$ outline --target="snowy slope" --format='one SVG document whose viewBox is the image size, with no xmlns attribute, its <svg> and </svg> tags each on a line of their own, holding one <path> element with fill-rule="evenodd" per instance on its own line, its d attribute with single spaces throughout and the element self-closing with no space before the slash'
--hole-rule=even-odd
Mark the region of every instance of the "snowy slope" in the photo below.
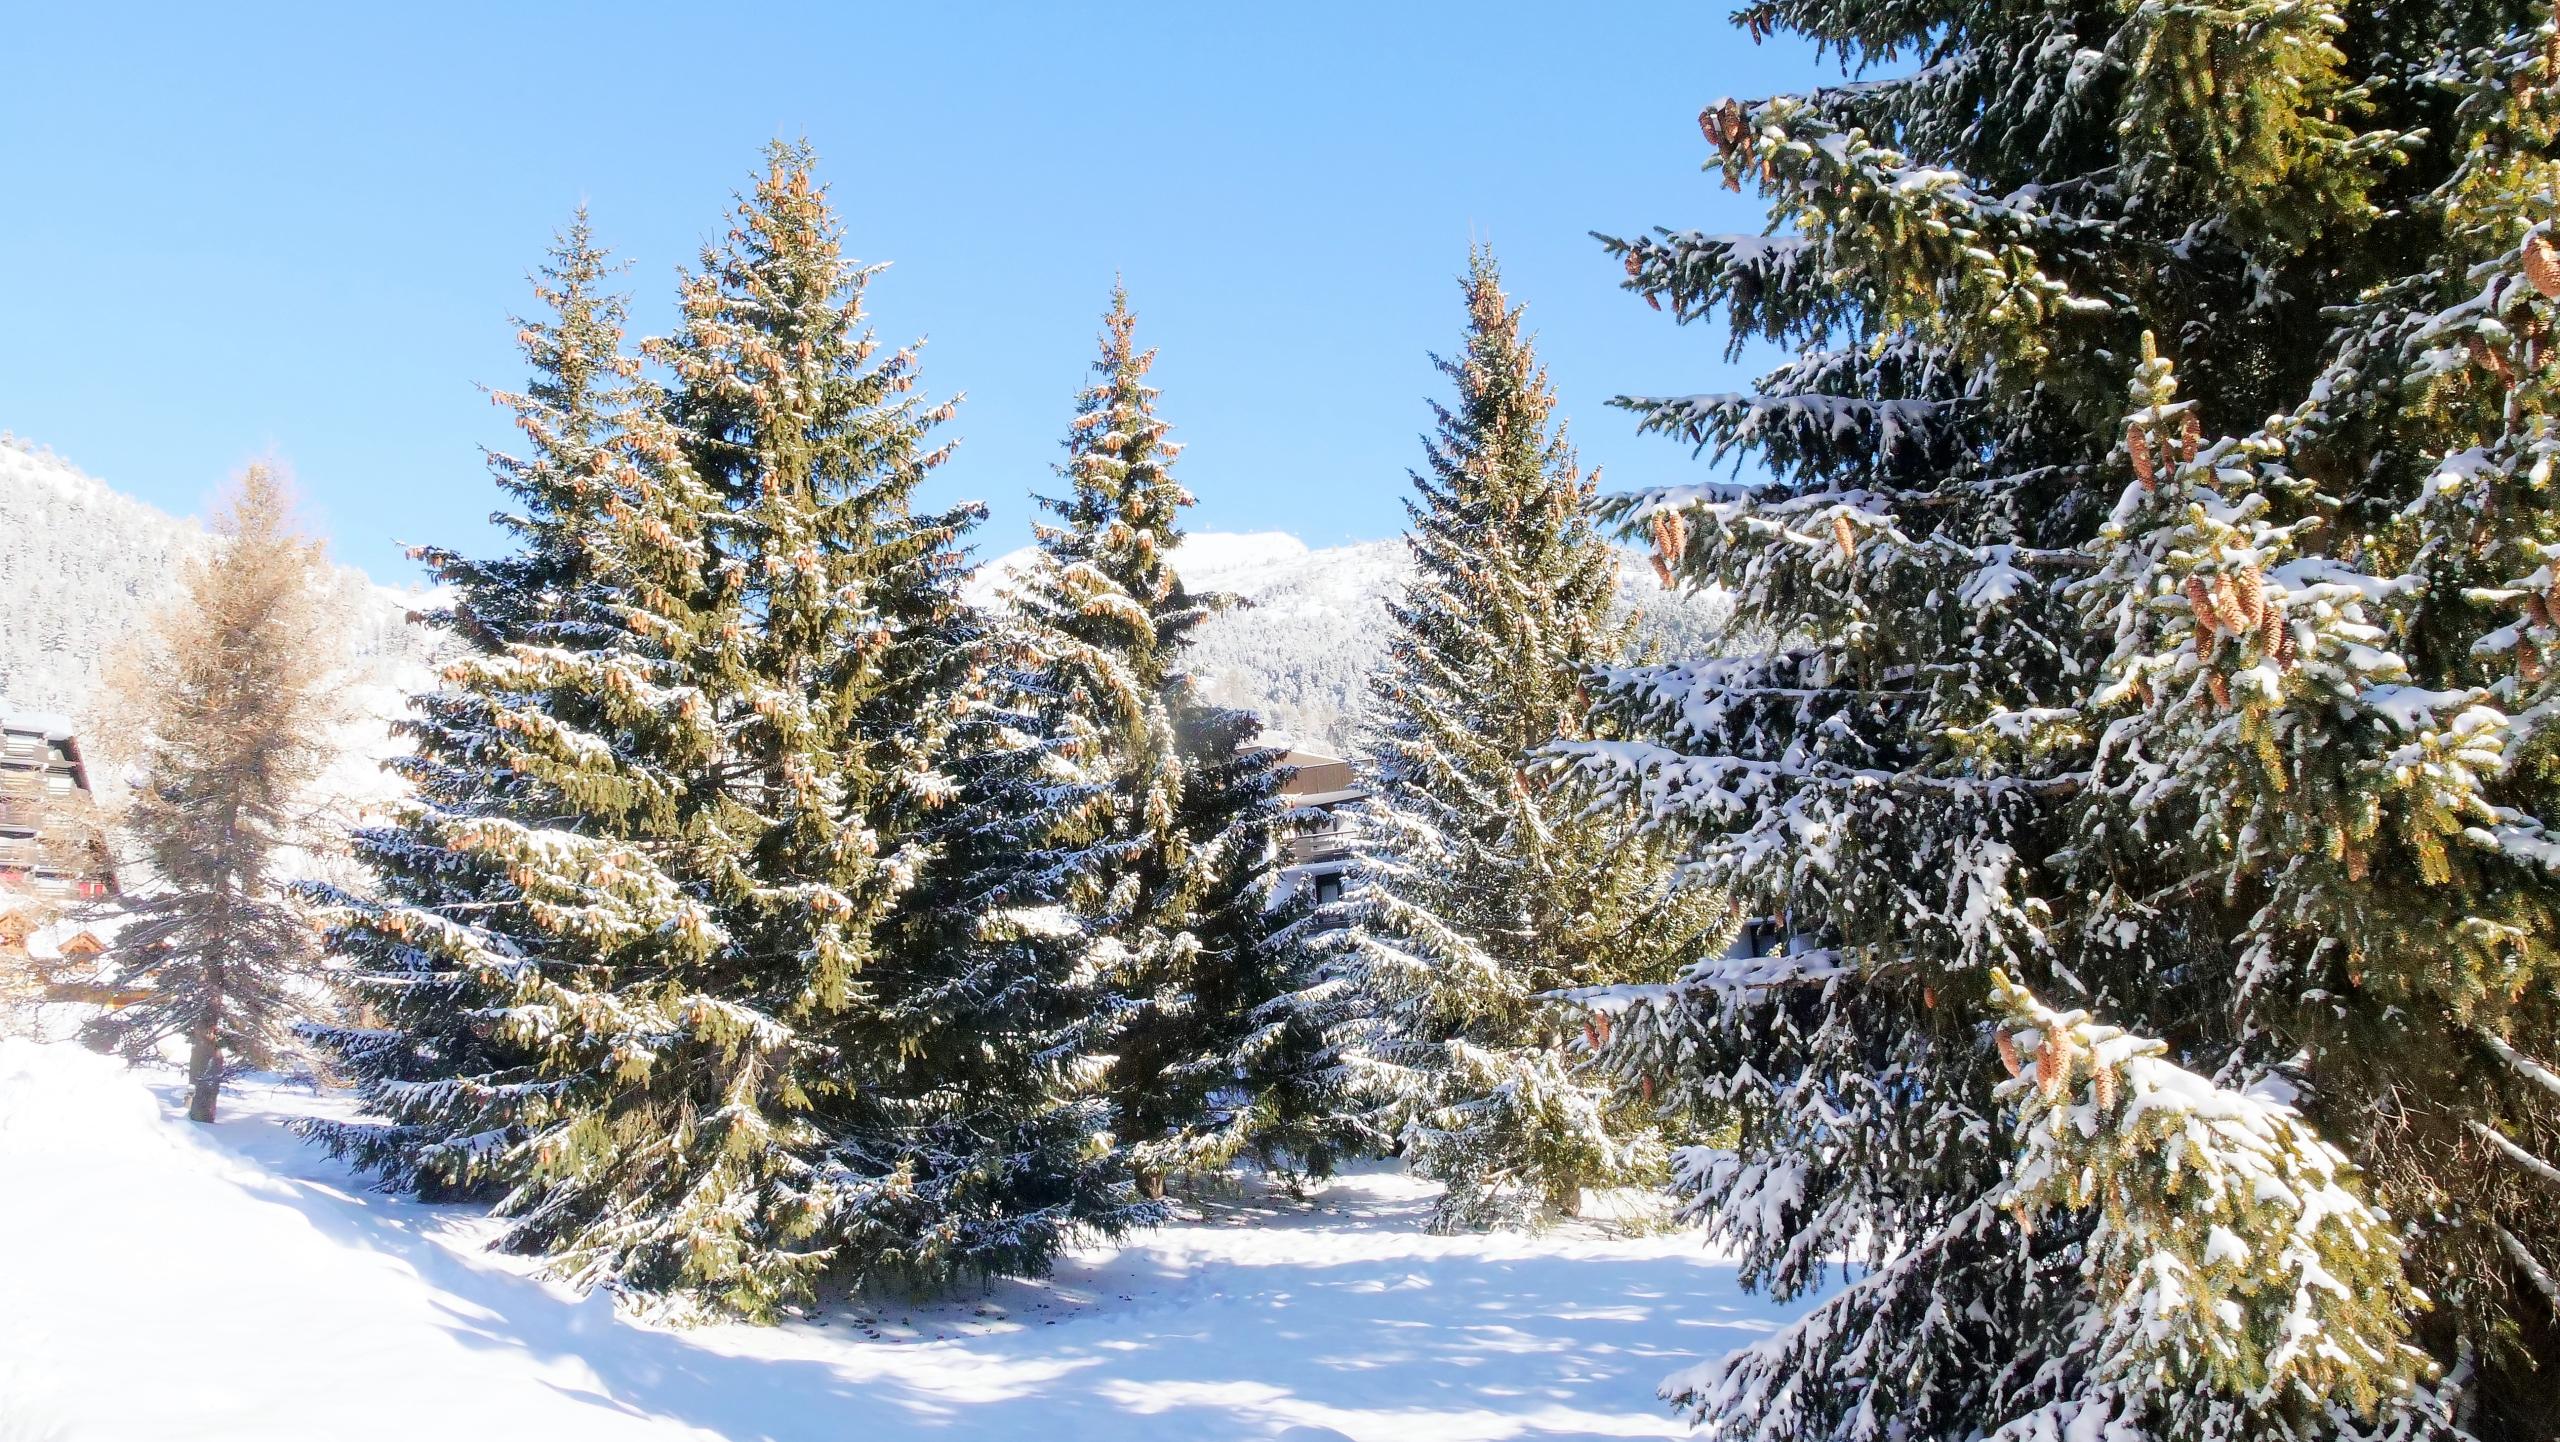
<svg viewBox="0 0 2560 1442">
<path fill-rule="evenodd" d="M 1612 1240 L 1587 1231 L 1453 1238 L 1422 1234 L 1426 1189 L 1392 1174 L 1338 1181 L 1309 1206 L 1267 1199 L 1227 1204 L 1121 1248 L 1075 1254 L 1048 1284 L 1005 1283 L 980 1298 L 872 1313 L 843 1307 L 796 1326 L 670 1332 L 622 1320 L 605 1297 L 577 1298 L 482 1250 L 485 1219 L 381 1196 L 282 1130 L 284 1117 L 341 1107 L 337 1095 L 253 1085 L 210 1130 L 177 1119 L 174 1078 L 140 1076 L 69 1045 L 5 1041 L 0 1049 L 0 1442 L 140 1442 L 144 1439 L 483 1439 L 864 1438 L 977 1442 L 1264 1438 L 1437 1442 L 1441 1439 L 1681 1437 L 1686 1430 L 1652 1395 L 1664 1373 L 1772 1330 L 1784 1312 L 1739 1293 L 1732 1264 L 1702 1254 L 1694 1236 Z"/>
<path fill-rule="evenodd" d="M 1196 633 L 1192 664 L 1213 701 L 1254 710 L 1273 730 L 1311 745 L 1340 752 L 1352 744 L 1366 697 L 1365 679 L 1384 653 L 1387 601 L 1413 574 L 1409 553 L 1400 538 L 1315 549 L 1285 532 L 1190 534 L 1175 557 L 1175 565 L 1191 589 L 1237 596 L 1247 603 L 1209 620 Z M 1639 637 L 1676 655 L 1706 653 L 1729 610 L 1721 598 L 1667 594 L 1645 564 L 1630 553 L 1621 568 L 1621 597 L 1644 615 Z M 982 603 L 994 600 L 1034 553 L 1028 547 L 994 559 L 973 584 L 972 595 Z"/>
<path fill-rule="evenodd" d="M 208 541 L 202 527 L 125 496 L 51 452 L 0 432 L 0 594 L 11 599 L 0 611 L 0 707 L 78 715 L 89 701 L 104 657 L 121 638 L 142 628 L 154 610 L 177 594 L 185 561 L 203 553 Z M 383 670 L 423 670 L 424 645 L 403 620 L 415 597 L 374 583 L 355 567 L 334 567 L 332 605 L 347 658 L 370 675 Z"/>
<path fill-rule="evenodd" d="M 0 433 L 0 594 L 10 601 L 0 607 L 0 709 L 62 713 L 91 730 L 101 668 L 117 645 L 147 628 L 155 612 L 178 595 L 184 563 L 204 552 L 210 541 L 200 526 L 118 493 L 51 452 Z M 380 763 L 400 750 L 387 725 L 404 711 L 406 695 L 433 682 L 429 637 L 404 619 L 421 598 L 378 585 L 354 567 L 333 567 L 329 610 L 344 667 L 330 689 L 341 707 L 338 758 L 318 784 L 316 799 L 352 816 L 398 793 Z"/>
</svg>

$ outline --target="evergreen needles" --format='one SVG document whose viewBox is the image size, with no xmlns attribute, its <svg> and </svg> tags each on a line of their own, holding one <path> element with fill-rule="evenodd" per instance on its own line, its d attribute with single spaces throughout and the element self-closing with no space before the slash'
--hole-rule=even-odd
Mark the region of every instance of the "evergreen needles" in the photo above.
<svg viewBox="0 0 2560 1442">
<path fill-rule="evenodd" d="M 1782 1295 L 1811 1287 L 1844 1255 L 1856 1277 L 1782 1336 L 1674 1379 L 1669 1394 L 1724 1437 L 2531 1437 L 2549 1432 L 2560 1251 L 2549 1189 L 2560 1124 L 2545 1078 L 2560 1047 L 2552 744 L 2551 257 L 2555 121 L 2548 12 L 2517 5 L 2301 5 L 1905 13 L 1813 0 L 1748 9 L 1752 29 L 1793 29 L 1888 78 L 1708 110 L 1712 165 L 1768 197 L 1769 235 L 1607 239 L 1635 292 L 1792 352 L 1747 394 L 1626 399 L 1647 427 L 1758 465 L 1760 479 L 1615 496 L 1602 504 L 1682 577 L 1731 587 L 1743 623 L 1787 642 L 1769 653 L 1603 673 L 1601 706 L 1639 739 L 1560 746 L 1591 796 L 1636 804 L 1771 925 L 1757 944 L 1653 991 L 1609 996 L 1617 1052 L 1676 1103 L 1730 1117 L 1731 1136 L 1674 1161 L 1692 1209 Z"/>
<path fill-rule="evenodd" d="M 1437 364 L 1454 385 L 1408 507 L 1418 577 L 1391 606 L 1391 657 L 1375 681 L 1375 729 L 1367 741 L 1378 794 L 1363 814 L 1362 860 L 1346 909 L 1355 925 L 1334 942 L 1364 1013 L 1347 1027 L 1369 1126 L 1400 1141 L 1413 1168 L 1449 1183 L 1437 1219 L 1446 1227 L 1575 1215 L 1585 1188 L 1638 1185 L 1660 1175 L 1664 1158 L 1651 1107 L 1582 1066 L 1578 1030 L 1552 993 L 1601 984 L 1663 981 L 1719 937 L 1726 911 L 1713 892 L 1672 891 L 1664 844 L 1638 834 L 1625 813 L 1595 812 L 1543 785 L 1528 769 L 1533 750 L 1562 735 L 1584 734 L 1583 672 L 1622 659 L 1629 628 L 1612 613 L 1618 562 L 1584 511 L 1592 490 L 1552 416 L 1554 398 L 1489 252 L 1475 253 L 1464 281 L 1465 350 Z"/>
</svg>

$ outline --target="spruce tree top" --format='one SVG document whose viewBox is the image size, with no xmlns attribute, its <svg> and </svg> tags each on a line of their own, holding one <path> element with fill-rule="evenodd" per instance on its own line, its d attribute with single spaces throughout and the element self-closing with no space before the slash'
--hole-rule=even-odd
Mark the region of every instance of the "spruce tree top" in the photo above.
<svg viewBox="0 0 2560 1442">
<path fill-rule="evenodd" d="M 1204 614 L 1171 566 L 1172 555 L 1182 538 L 1178 513 L 1195 500 L 1171 473 L 1181 445 L 1167 438 L 1171 427 L 1154 413 L 1158 390 L 1146 382 L 1156 353 L 1137 349 L 1126 287 L 1115 284 L 1094 372 L 1098 379 L 1080 392 L 1066 445 L 1070 460 L 1059 469 L 1071 487 L 1065 497 L 1038 499 L 1062 524 L 1037 526 L 1037 543 L 1056 568 L 1027 590 L 1025 600 L 1033 614 L 1063 634 L 1120 657 L 1136 687 L 1151 692 L 1165 683 L 1184 637 Z"/>
<path fill-rule="evenodd" d="M 1426 470 L 1410 474 L 1416 496 L 1406 501 L 1417 579 L 1387 608 L 1397 631 L 1376 681 L 1386 725 L 1372 743 L 1385 780 L 1428 774 L 1425 752 L 1444 749 L 1470 755 L 1493 776 L 1508 776 L 1523 754 L 1572 728 L 1579 721 L 1579 669 L 1616 660 L 1630 628 L 1612 609 L 1616 583 L 1615 556 L 1584 512 L 1598 477 L 1580 472 L 1563 424 L 1552 422 L 1556 399 L 1489 249 L 1477 248 L 1462 283 L 1469 318 L 1465 351 L 1432 360 L 1457 390 L 1453 402 L 1434 401 L 1435 433 L 1426 439 Z"/>
<path fill-rule="evenodd" d="M 620 268 L 596 240 L 582 206 L 531 282 L 546 313 L 515 322 L 532 377 L 521 391 L 491 391 L 491 400 L 508 409 L 525 442 L 525 453 L 489 450 L 487 464 L 517 509 L 492 513 L 491 523 L 517 539 L 516 550 L 481 560 L 438 546 L 418 546 L 411 553 L 458 593 L 455 603 L 433 617 L 478 650 L 493 650 L 508 642 L 575 644 L 592 642 L 598 621 L 592 529 L 586 524 L 614 491 L 621 426 L 650 395 L 634 359 L 622 352 L 628 301 L 604 286 Z"/>
</svg>

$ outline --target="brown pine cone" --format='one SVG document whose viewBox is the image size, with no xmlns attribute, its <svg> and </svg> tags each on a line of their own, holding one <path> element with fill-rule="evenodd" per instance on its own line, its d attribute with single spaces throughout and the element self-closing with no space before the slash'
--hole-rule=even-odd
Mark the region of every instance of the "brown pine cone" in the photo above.
<svg viewBox="0 0 2560 1442">
<path fill-rule="evenodd" d="M 2265 609 L 2260 629 L 2262 654 L 2281 670 L 2290 669 L 2293 658 L 2291 634 L 2280 613 L 2275 608 L 2269 607 Z"/>
<path fill-rule="evenodd" d="M 2560 249 L 2544 233 L 2537 231 L 2525 240 L 2522 254 L 2523 270 L 2530 283 L 2546 299 L 2560 299 Z"/>
<path fill-rule="evenodd" d="M 2244 565 L 2233 580 L 2235 598 L 2243 626 L 2234 630 L 2253 628 L 2262 624 L 2266 617 L 2267 609 L 2263 577 L 2254 565 Z"/>
<path fill-rule="evenodd" d="M 2244 609 L 2238 588 L 2231 573 L 2226 572 L 2216 575 L 2210 594 L 2211 604 L 2215 618 L 2222 628 L 2235 636 L 2245 635 L 2252 627 L 2249 613 Z"/>
<path fill-rule="evenodd" d="M 2510 381 L 2511 374 L 2505 357 L 2482 337 L 2475 333 L 2467 338 L 2467 349 L 2474 364 L 2489 371 L 2502 382 Z"/>
<path fill-rule="evenodd" d="M 2210 591 L 2200 576 L 2190 576 L 2185 584 L 2184 592 L 2189 602 L 2199 633 L 2211 635 L 2219 625 Z"/>
<path fill-rule="evenodd" d="M 2153 489 L 2155 482 L 2155 466 L 2148 433 L 2137 424 L 2128 428 L 2127 443 L 2133 471 L 2140 485 L 2147 491 Z"/>
<path fill-rule="evenodd" d="M 2059 1100 L 2068 1082 L 2071 1058 L 2068 1043 L 2062 1034 L 2057 1033 L 2047 1036 L 2038 1049 L 2035 1059 L 2038 1091 L 2048 1101 Z"/>
</svg>

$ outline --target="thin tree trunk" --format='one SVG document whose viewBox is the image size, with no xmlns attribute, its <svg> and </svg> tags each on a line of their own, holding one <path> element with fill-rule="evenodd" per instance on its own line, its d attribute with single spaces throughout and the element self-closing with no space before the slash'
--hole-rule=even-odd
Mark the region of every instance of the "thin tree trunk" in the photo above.
<svg viewBox="0 0 2560 1442">
<path fill-rule="evenodd" d="M 190 1121 L 209 1124 L 215 1122 L 223 1062 L 219 1046 L 210 1035 L 200 1034 L 192 1039 L 189 1066 L 191 1087 L 188 1115 Z"/>
</svg>

